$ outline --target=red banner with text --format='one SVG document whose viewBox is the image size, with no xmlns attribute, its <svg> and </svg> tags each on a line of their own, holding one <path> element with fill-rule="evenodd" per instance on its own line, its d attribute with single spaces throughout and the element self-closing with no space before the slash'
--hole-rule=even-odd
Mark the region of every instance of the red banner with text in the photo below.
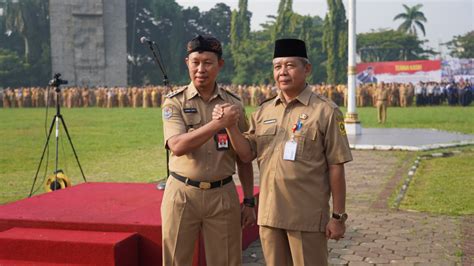
<svg viewBox="0 0 474 266">
<path fill-rule="evenodd" d="M 419 60 L 415 61 L 402 61 L 382 62 L 362 63 L 357 65 L 357 83 L 375 83 L 379 82 L 392 83 L 392 82 L 399 83 L 417 83 L 421 81 L 426 82 L 430 81 L 439 82 L 441 81 L 441 60 Z"/>
</svg>

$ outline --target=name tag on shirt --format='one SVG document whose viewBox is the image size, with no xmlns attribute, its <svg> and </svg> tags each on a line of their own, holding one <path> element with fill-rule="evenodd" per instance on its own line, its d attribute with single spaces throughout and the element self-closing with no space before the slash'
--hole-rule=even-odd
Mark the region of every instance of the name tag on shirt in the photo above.
<svg viewBox="0 0 474 266">
<path fill-rule="evenodd" d="M 291 161 L 295 161 L 296 154 L 297 148 L 297 142 L 293 140 L 289 140 L 291 141 L 286 142 L 284 152 L 283 159 L 286 160 Z"/>
<path fill-rule="evenodd" d="M 271 119 L 267 120 L 265 120 L 264 119 L 263 124 L 270 124 L 275 123 L 278 121 L 275 119 Z"/>
<path fill-rule="evenodd" d="M 184 113 L 198 113 L 197 109 L 195 108 L 183 108 Z"/>
</svg>

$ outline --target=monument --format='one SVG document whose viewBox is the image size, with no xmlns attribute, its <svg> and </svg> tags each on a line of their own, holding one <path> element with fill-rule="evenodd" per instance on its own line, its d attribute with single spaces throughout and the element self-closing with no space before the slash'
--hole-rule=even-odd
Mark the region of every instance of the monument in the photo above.
<svg viewBox="0 0 474 266">
<path fill-rule="evenodd" d="M 62 77 L 69 82 L 69 86 L 127 86 L 127 58 L 126 35 L 126 0 L 50 0 L 50 15 L 51 47 L 52 67 L 53 73 L 62 73 Z"/>
</svg>

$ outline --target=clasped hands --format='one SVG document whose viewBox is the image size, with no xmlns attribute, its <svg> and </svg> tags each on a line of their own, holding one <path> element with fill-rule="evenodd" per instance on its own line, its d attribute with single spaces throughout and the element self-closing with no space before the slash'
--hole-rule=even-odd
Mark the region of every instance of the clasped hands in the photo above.
<svg viewBox="0 0 474 266">
<path fill-rule="evenodd" d="M 225 104 L 217 104 L 214 108 L 213 112 L 212 113 L 212 119 L 214 120 L 218 120 L 224 128 L 230 128 L 236 125 L 237 125 L 238 122 L 240 118 L 240 111 L 238 106 L 236 105 L 232 105 L 228 103 L 223 103 Z"/>
</svg>

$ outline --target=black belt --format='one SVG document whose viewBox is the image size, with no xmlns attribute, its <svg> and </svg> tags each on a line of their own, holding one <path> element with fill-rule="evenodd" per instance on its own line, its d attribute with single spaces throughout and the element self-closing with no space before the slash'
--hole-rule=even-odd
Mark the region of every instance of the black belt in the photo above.
<svg viewBox="0 0 474 266">
<path fill-rule="evenodd" d="M 232 176 L 229 176 L 225 178 L 218 181 L 209 182 L 197 181 L 192 180 L 186 177 L 180 175 L 174 172 L 170 172 L 171 175 L 178 180 L 188 185 L 190 185 L 204 190 L 211 189 L 224 186 L 225 184 L 229 183 L 233 180 Z"/>
</svg>

